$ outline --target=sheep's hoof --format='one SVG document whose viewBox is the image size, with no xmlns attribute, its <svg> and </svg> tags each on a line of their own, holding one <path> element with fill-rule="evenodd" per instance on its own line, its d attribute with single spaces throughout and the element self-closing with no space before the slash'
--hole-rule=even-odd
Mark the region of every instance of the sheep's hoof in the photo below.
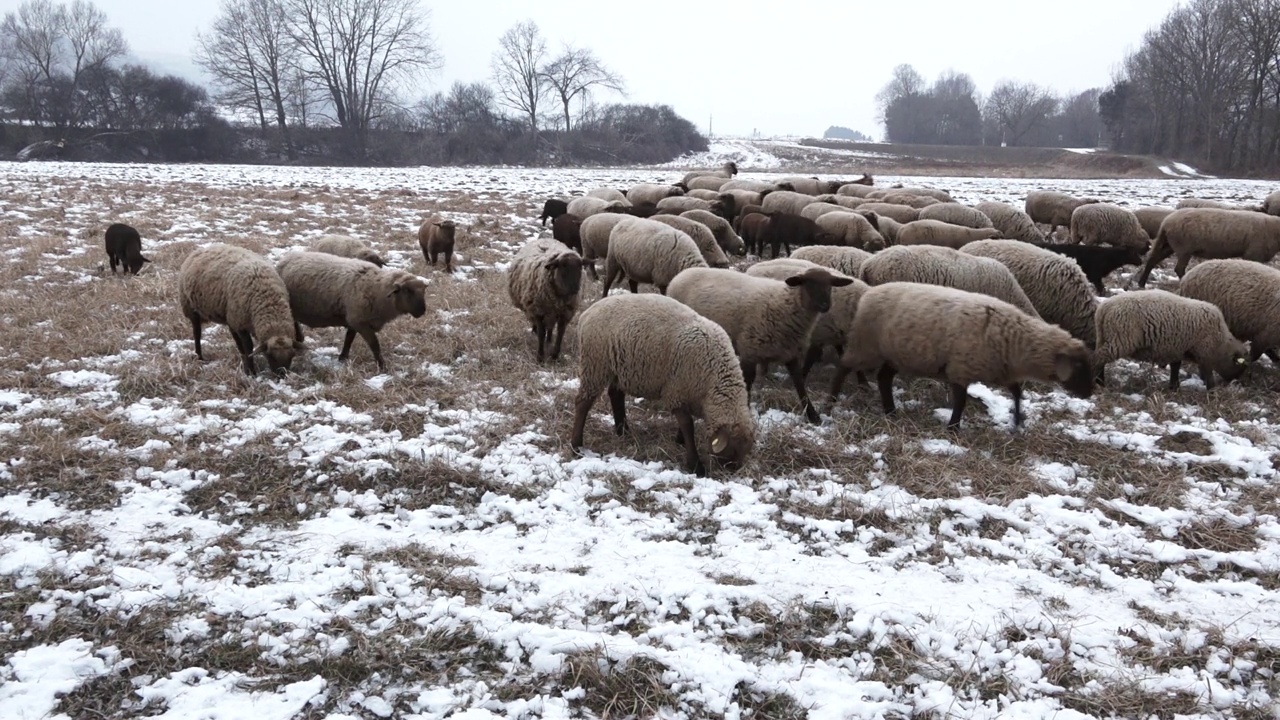
<svg viewBox="0 0 1280 720">
<path fill-rule="evenodd" d="M 705 464 L 700 461 L 693 466 L 692 470 L 696 477 L 703 478 L 707 477 L 708 473 Z"/>
<path fill-rule="evenodd" d="M 811 408 L 806 414 L 807 421 L 811 424 L 816 425 L 822 425 L 822 420 L 820 414 L 815 410 Z"/>
</svg>

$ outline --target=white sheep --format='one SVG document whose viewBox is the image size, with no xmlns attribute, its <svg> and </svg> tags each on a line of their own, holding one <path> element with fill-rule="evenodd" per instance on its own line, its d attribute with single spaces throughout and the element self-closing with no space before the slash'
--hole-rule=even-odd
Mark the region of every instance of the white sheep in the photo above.
<svg viewBox="0 0 1280 720">
<path fill-rule="evenodd" d="M 626 214 L 614 213 L 600 213 L 582 220 L 579 230 L 583 248 L 582 257 L 584 267 L 593 281 L 599 280 L 595 265 L 595 260 L 607 258 L 608 253 L 609 239 L 613 229 L 618 223 L 632 216 Z"/>
<path fill-rule="evenodd" d="M 965 254 L 996 260 L 1008 268 L 1036 311 L 1043 320 L 1060 326 L 1091 348 L 1095 345 L 1096 336 L 1094 318 L 1098 302 L 1089 279 L 1079 265 L 1070 258 L 1017 240 L 991 239 L 968 244 L 960 251 Z"/>
<path fill-rule="evenodd" d="M 990 229 L 994 227 L 992 220 L 980 210 L 952 202 L 938 202 L 921 209 L 918 218 L 922 220 L 934 220 L 975 229 Z"/>
<path fill-rule="evenodd" d="M 1232 335 L 1239 339 L 1250 343 L 1250 359 L 1255 361 L 1265 352 L 1273 363 L 1280 364 L 1280 357 L 1276 351 L 1280 346 L 1280 270 L 1268 265 L 1247 260 L 1221 259 L 1199 263 L 1185 274 L 1178 288 L 1179 295 L 1212 303 L 1221 311 Z"/>
<path fill-rule="evenodd" d="M 655 205 L 664 198 L 684 195 L 684 189 L 675 185 L 666 185 L 647 183 L 640 183 L 632 186 L 626 193 L 627 199 L 634 205 L 639 205 L 647 203 Z"/>
<path fill-rule="evenodd" d="M 701 223 L 711 230 L 716 242 L 726 255 L 745 255 L 745 244 L 741 237 L 736 233 L 728 220 L 709 211 L 696 209 L 680 213 L 682 217 Z"/>
<path fill-rule="evenodd" d="M 874 251 L 882 249 L 886 246 L 885 237 L 879 232 L 880 217 L 870 212 L 865 214 L 854 212 L 836 213 L 832 212 L 819 216 L 815 222 L 819 229 L 831 235 L 836 243 L 853 248 L 864 248 Z"/>
<path fill-rule="evenodd" d="M 988 295 L 1009 303 L 1032 316 L 1039 317 L 1034 307 L 1010 270 L 998 261 L 965 254 L 957 250 L 939 246 L 920 245 L 916 246 L 894 246 L 875 254 L 861 265 L 860 278 L 869 285 L 879 285 L 897 281 L 922 283 L 949 287 Z"/>
<path fill-rule="evenodd" d="M 1280 250 L 1280 217 L 1256 212 L 1207 208 L 1193 208 L 1173 211 L 1162 223 L 1159 232 L 1138 279 L 1138 287 L 1144 287 L 1152 270 L 1164 260 L 1176 254 L 1175 272 L 1181 279 L 1192 256 L 1210 259 L 1240 258 L 1265 263 L 1269 262 Z"/>
<path fill-rule="evenodd" d="M 1029 242 L 1045 242 L 1045 236 L 1028 214 L 1013 206 L 1002 202 L 982 202 L 975 206 L 977 210 L 986 215 L 995 229 L 999 230 L 1003 238 Z"/>
<path fill-rule="evenodd" d="M 651 219 L 627 218 L 616 225 L 610 235 L 606 264 L 606 274 L 602 289 L 602 296 L 607 296 L 612 286 L 621 276 L 625 275 L 632 293 L 637 292 L 639 283 L 652 283 L 663 295 L 671 281 L 684 269 L 694 267 L 708 267 L 697 245 L 688 235 L 665 224 Z"/>
<path fill-rule="evenodd" d="M 1033 221 L 1050 225 L 1050 229 L 1046 236 L 1051 236 L 1059 226 L 1069 227 L 1074 210 L 1083 205 L 1096 203 L 1100 200 L 1085 198 L 1076 198 L 1068 194 L 1056 191 L 1032 191 L 1026 196 L 1024 208 L 1026 213 Z"/>
<path fill-rule="evenodd" d="M 381 256 L 364 242 L 350 236 L 335 234 L 328 234 L 315 239 L 311 244 L 311 251 L 325 253 L 337 256 L 357 259 L 372 263 L 380 267 L 385 266 L 385 262 Z"/>
<path fill-rule="evenodd" d="M 625 213 L 629 205 L 625 205 L 621 202 L 606 200 L 596 197 L 582 196 L 574 198 L 568 202 L 568 213 L 583 219 L 598 213 Z"/>
<path fill-rule="evenodd" d="M 726 268 L 730 266 L 728 258 L 716 240 L 714 235 L 708 227 L 696 221 L 677 215 L 664 215 L 654 215 L 650 220 L 665 224 L 687 235 L 694 241 L 708 266 Z"/>
<path fill-rule="evenodd" d="M 540 363 L 546 355 L 545 346 L 554 332 L 555 337 L 550 352 L 550 360 L 558 359 L 565 329 L 578 308 L 581 282 L 582 260 L 578 254 L 563 244 L 551 239 L 536 239 L 525 244 L 515 257 L 508 272 L 508 292 L 513 305 L 524 313 L 537 340 L 536 358 Z"/>
<path fill-rule="evenodd" d="M 1070 223 L 1070 242 L 1077 244 L 1094 245 L 1105 244 L 1117 247 L 1130 247 L 1144 253 L 1150 248 L 1151 240 L 1135 214 L 1126 208 L 1107 203 L 1090 203 L 1076 208 L 1072 213 Z"/>
<path fill-rule="evenodd" d="M 971 242 L 987 239 L 997 239 L 1001 237 L 1001 233 L 993 228 L 984 228 L 978 229 L 930 219 L 920 219 L 903 225 L 897 232 L 896 243 L 900 245 L 925 245 L 940 246 L 958 249 Z"/>
</svg>

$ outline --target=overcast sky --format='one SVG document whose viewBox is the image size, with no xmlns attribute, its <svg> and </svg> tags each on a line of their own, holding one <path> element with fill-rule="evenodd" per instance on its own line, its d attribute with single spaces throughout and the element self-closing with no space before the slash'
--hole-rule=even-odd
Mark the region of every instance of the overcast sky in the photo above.
<svg viewBox="0 0 1280 720">
<path fill-rule="evenodd" d="M 1001 79 L 1029 80 L 1065 92 L 1106 85 L 1126 52 L 1136 49 L 1145 30 L 1161 20 L 1180 0 L 1077 0 L 1054 4 L 1023 0 L 809 1 L 653 2 L 654 13 L 643 13 L 644 3 L 613 4 L 596 0 L 480 0 L 423 2 L 431 10 L 431 29 L 444 58 L 444 66 L 412 93 L 414 99 L 459 81 L 485 80 L 498 37 L 512 24 L 531 17 L 538 23 L 553 53 L 565 42 L 590 48 L 627 82 L 631 102 L 667 103 L 706 132 L 711 121 L 714 134 L 819 135 L 830 125 L 844 125 L 880 138 L 883 130 L 875 122 L 874 96 L 898 63 L 911 63 L 929 82 L 949 68 L 970 74 L 983 94 Z M 221 0 L 93 0 L 127 39 L 134 58 L 161 70 L 192 76 L 199 72 L 189 61 L 195 33 L 211 26 Z M 0 0 L 0 12 L 14 11 L 20 0 Z"/>
</svg>

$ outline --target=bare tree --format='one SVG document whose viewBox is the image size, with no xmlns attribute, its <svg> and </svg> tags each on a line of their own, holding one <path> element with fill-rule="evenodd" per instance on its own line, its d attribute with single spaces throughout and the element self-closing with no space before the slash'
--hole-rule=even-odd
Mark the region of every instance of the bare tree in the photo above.
<svg viewBox="0 0 1280 720">
<path fill-rule="evenodd" d="M 894 68 L 891 80 L 875 95 L 879 118 L 883 122 L 887 107 L 897 100 L 914 95 L 920 94 L 925 88 L 924 78 L 909 64 L 899 64 Z"/>
<path fill-rule="evenodd" d="M 546 55 L 546 44 L 535 22 L 527 20 L 510 27 L 499 40 L 499 48 L 494 54 L 491 64 L 492 73 L 500 103 L 527 118 L 530 130 L 536 141 L 538 126 L 538 110 L 541 99 L 547 87 L 547 80 L 542 71 Z"/>
<path fill-rule="evenodd" d="M 1002 140 L 1010 145 L 1019 145 L 1035 130 L 1047 126 L 1049 118 L 1057 110 L 1058 100 L 1050 90 L 1031 83 L 1020 83 L 1006 80 L 999 83 L 994 87 L 986 103 L 986 113 L 1001 131 Z"/>
<path fill-rule="evenodd" d="M 349 132 L 357 153 L 364 155 L 368 131 L 386 108 L 396 104 L 397 83 L 442 66 L 440 56 L 429 33 L 429 15 L 415 0 L 283 0 L 288 13 L 290 33 L 305 59 L 306 72 L 325 92 L 337 123 Z"/>
<path fill-rule="evenodd" d="M 571 128 L 570 103 L 580 95 L 585 101 L 589 96 L 593 87 L 616 91 L 625 95 L 625 86 L 622 79 L 607 69 L 590 49 L 579 49 L 566 46 L 560 55 L 552 61 L 543 69 L 542 74 L 562 103 L 563 109 L 564 129 L 567 133 Z"/>
</svg>

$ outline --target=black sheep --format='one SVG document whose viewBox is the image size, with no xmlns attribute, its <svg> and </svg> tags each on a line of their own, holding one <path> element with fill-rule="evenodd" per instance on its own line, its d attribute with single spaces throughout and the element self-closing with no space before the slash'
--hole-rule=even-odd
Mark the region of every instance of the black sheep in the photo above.
<svg viewBox="0 0 1280 720">
<path fill-rule="evenodd" d="M 144 263 L 152 262 L 141 254 L 141 239 L 137 229 L 122 223 L 114 223 L 105 230 L 105 245 L 112 272 L 116 273 L 118 264 L 126 272 L 136 275 Z"/>
<path fill-rule="evenodd" d="M 1034 242 L 1028 244 L 1070 257 L 1081 267 L 1098 294 L 1105 294 L 1103 280 L 1108 274 L 1125 265 L 1140 265 L 1144 262 L 1142 253 L 1135 248 L 1125 248 L 1108 246 L 1044 243 Z"/>
<path fill-rule="evenodd" d="M 543 227 L 545 227 L 547 219 L 554 219 L 568 212 L 568 203 L 564 200 L 551 198 L 545 201 L 541 216 L 539 218 Z"/>
</svg>

